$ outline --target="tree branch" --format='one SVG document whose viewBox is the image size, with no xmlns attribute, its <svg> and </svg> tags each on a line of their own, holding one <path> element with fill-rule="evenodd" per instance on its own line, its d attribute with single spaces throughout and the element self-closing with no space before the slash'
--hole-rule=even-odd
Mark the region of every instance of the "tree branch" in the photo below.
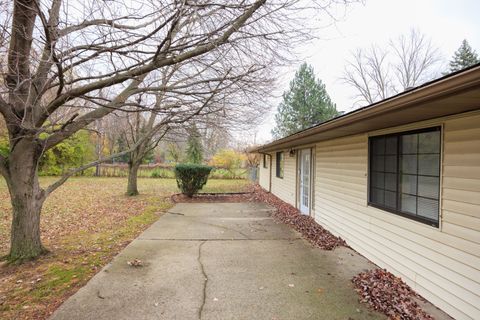
<svg viewBox="0 0 480 320">
<path fill-rule="evenodd" d="M 123 24 L 117 23 L 117 21 L 126 19 L 131 20 L 140 20 L 145 18 L 147 16 L 143 16 L 138 18 L 134 18 L 127 16 L 123 16 L 125 17 L 121 17 L 114 19 L 100 19 L 86 20 L 81 23 L 77 25 L 73 25 L 65 28 L 59 31 L 59 36 L 63 37 L 73 32 L 79 31 L 88 27 L 93 26 L 109 26 L 116 29 L 125 30 L 138 30 L 147 26 L 148 26 L 157 21 L 157 18 L 152 19 L 142 24 L 132 26 Z"/>
<path fill-rule="evenodd" d="M 185 61 L 208 52 L 226 43 L 232 34 L 240 29 L 243 24 L 264 4 L 266 0 L 257 0 L 250 8 L 233 22 L 230 28 L 225 31 L 224 34 L 209 42 L 187 52 L 165 58 L 154 60 L 147 64 L 129 71 L 123 72 L 108 78 L 97 81 L 71 90 L 61 95 L 52 101 L 47 107 L 47 113 L 50 114 L 66 102 L 92 91 L 124 82 L 138 76 L 144 75 L 156 69 Z"/>
<path fill-rule="evenodd" d="M 118 109 L 118 107 L 126 101 L 132 94 L 133 90 L 137 88 L 142 82 L 147 75 L 146 73 L 140 77 L 132 81 L 127 88 L 124 89 L 109 105 L 109 107 L 102 107 L 94 110 L 80 117 L 75 121 L 73 121 L 65 125 L 62 131 L 57 132 L 48 137 L 44 142 L 45 150 L 47 150 L 53 147 L 65 139 L 71 136 L 75 133 L 94 121 L 103 117 L 109 114 Z"/>
<path fill-rule="evenodd" d="M 32 35 L 37 14 L 35 7 L 35 0 L 18 0 L 14 2 L 14 11 L 11 30 L 12 30 L 10 45 L 8 51 L 8 67 L 5 78 L 5 82 L 10 92 L 10 96 L 9 101 L 13 107 L 14 111 L 19 114 L 23 111 L 25 107 L 23 103 L 27 98 L 29 89 L 30 71 L 31 62 L 30 61 L 30 55 L 32 43 Z"/>
</svg>

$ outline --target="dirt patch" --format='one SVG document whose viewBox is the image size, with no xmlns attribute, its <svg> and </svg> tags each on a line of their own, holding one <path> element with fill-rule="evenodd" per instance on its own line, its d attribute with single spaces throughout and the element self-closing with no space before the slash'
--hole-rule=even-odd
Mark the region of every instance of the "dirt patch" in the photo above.
<svg viewBox="0 0 480 320">
<path fill-rule="evenodd" d="M 418 299 L 424 302 L 424 299 L 411 289 L 402 279 L 397 277 L 385 270 L 380 269 L 376 269 L 361 273 L 353 278 L 352 281 L 358 294 L 361 296 L 361 302 L 368 304 L 370 308 L 383 313 L 393 320 L 434 320 L 432 316 L 426 313 L 416 301 Z"/>
</svg>

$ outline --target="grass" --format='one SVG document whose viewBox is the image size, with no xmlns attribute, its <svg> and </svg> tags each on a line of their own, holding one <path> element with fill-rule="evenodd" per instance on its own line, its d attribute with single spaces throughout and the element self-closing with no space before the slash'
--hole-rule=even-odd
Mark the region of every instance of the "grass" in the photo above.
<svg viewBox="0 0 480 320">
<path fill-rule="evenodd" d="M 174 166 L 168 167 L 142 165 L 138 171 L 138 177 L 143 178 L 161 178 L 174 179 Z M 238 168 L 231 171 L 220 168 L 214 168 L 209 177 L 211 179 L 246 179 L 248 174 L 248 170 L 244 168 Z M 103 165 L 100 170 L 100 176 L 105 177 L 128 177 L 128 169 L 127 165 Z M 93 167 L 85 171 L 83 175 L 92 177 L 95 171 Z"/>
<path fill-rule="evenodd" d="M 127 182 L 125 178 L 98 178 L 76 177 L 71 179 L 47 199 L 43 209 L 41 226 L 43 243 L 51 252 L 34 261 L 17 266 L 13 265 L 4 265 L 0 267 L 0 319 L 45 319 L 65 300 L 79 289 L 123 248 L 146 228 L 158 219 L 161 214 L 171 207 L 170 196 L 178 191 L 174 179 L 139 179 L 139 190 L 142 195 L 135 197 L 124 196 Z M 0 256 L 8 252 L 11 218 L 9 197 L 5 182 L 0 179 Z M 238 192 L 246 189 L 248 182 L 243 180 L 210 180 L 201 192 Z M 56 180 L 52 177 L 41 177 L 41 183 L 44 187 Z"/>
</svg>

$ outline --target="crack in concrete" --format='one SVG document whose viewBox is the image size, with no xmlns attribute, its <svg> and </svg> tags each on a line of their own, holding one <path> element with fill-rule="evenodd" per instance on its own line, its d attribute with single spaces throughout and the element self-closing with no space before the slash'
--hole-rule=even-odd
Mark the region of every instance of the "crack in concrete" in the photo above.
<svg viewBox="0 0 480 320">
<path fill-rule="evenodd" d="M 185 216 L 185 214 L 177 212 L 166 211 L 168 212 L 165 212 L 169 214 L 176 215 Z"/>
<path fill-rule="evenodd" d="M 100 292 L 100 290 L 97 290 L 97 297 L 101 299 L 105 299 L 105 298 Z"/>
<path fill-rule="evenodd" d="M 248 226 L 253 230 L 260 232 L 264 232 L 265 233 L 269 231 L 265 228 L 264 229 L 262 224 L 261 226 L 261 224 L 257 222 L 252 222 L 254 223 L 248 223 Z M 257 227 L 258 226 L 260 227 Z"/>
<path fill-rule="evenodd" d="M 197 260 L 200 266 L 201 271 L 204 278 L 203 288 L 202 299 L 200 307 L 198 311 L 198 319 L 201 320 L 204 308 L 206 301 L 206 292 L 208 280 L 207 274 L 206 274 L 204 266 L 201 260 L 201 252 L 202 246 L 207 242 L 205 241 L 204 241 L 200 243 L 198 251 L 198 256 Z"/>
<path fill-rule="evenodd" d="M 250 239 L 250 237 L 244 233 L 235 229 L 220 225 L 208 223 L 199 221 L 199 223 L 215 227 L 235 232 L 241 235 L 247 239 Z"/>
</svg>

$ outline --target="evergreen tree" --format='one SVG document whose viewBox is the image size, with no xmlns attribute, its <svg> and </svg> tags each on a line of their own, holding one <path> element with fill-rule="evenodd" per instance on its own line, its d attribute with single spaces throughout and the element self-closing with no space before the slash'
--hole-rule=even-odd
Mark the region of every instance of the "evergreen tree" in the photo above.
<svg viewBox="0 0 480 320">
<path fill-rule="evenodd" d="M 312 67 L 304 63 L 295 74 L 295 78 L 291 81 L 289 90 L 283 93 L 283 100 L 279 105 L 275 117 L 276 125 L 271 134 L 276 138 L 280 138 L 294 133 L 328 120 L 338 115 L 335 104 L 331 100 L 321 80 L 317 80 Z"/>
<path fill-rule="evenodd" d="M 117 138 L 116 143 L 116 152 L 121 153 L 119 152 L 123 152 L 129 149 L 128 144 L 126 140 L 124 135 L 121 135 Z M 130 160 L 130 155 L 127 153 L 120 156 L 114 158 L 113 160 L 114 164 L 115 162 L 126 163 Z"/>
<path fill-rule="evenodd" d="M 201 164 L 203 160 L 203 148 L 200 137 L 200 133 L 195 125 L 194 124 L 190 130 L 189 135 L 187 142 L 186 155 L 186 161 L 189 163 L 197 164 Z"/>
<path fill-rule="evenodd" d="M 450 72 L 453 72 L 461 70 L 480 62 L 480 60 L 476 52 L 471 47 L 468 43 L 467 40 L 463 40 L 461 45 L 457 51 L 455 52 L 453 57 L 449 64 L 450 66 Z"/>
</svg>

